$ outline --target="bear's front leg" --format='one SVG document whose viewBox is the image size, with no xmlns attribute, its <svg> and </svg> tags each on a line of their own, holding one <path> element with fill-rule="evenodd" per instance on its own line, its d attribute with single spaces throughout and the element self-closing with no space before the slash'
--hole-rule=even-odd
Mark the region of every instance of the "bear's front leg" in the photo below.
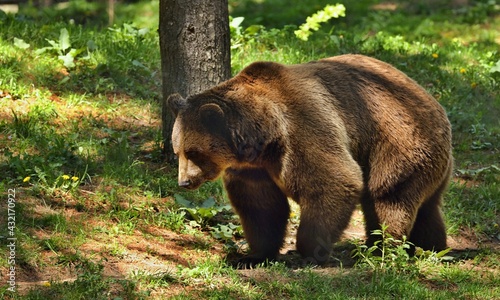
<svg viewBox="0 0 500 300">
<path fill-rule="evenodd" d="M 297 234 L 297 250 L 304 258 L 306 263 L 322 265 L 329 260 L 333 243 L 337 242 L 348 224 L 356 205 L 359 201 L 363 190 L 363 184 L 361 171 L 359 166 L 347 156 L 343 159 L 330 158 L 325 161 L 308 163 L 308 168 L 299 168 L 308 171 L 301 174 L 298 191 L 294 198 L 299 203 L 301 211 L 300 222 Z M 303 163 L 307 163 L 307 159 L 302 159 Z"/>
<path fill-rule="evenodd" d="M 301 219 L 297 234 L 297 249 L 304 259 L 307 264 L 321 265 L 328 262 L 331 252 L 333 243 L 337 242 L 348 224 L 355 207 L 354 202 L 347 201 L 335 207 L 328 206 L 326 207 L 318 203 L 301 206 Z"/>
<path fill-rule="evenodd" d="M 239 216 L 241 221 L 246 239 L 249 245 L 250 251 L 248 255 L 239 261 L 239 267 L 250 267 L 268 260 L 272 260 L 276 258 L 283 243 L 290 211 L 289 204 L 287 198 L 274 182 L 266 171 L 262 169 L 229 169 L 225 171 L 224 179 L 224 183 L 230 200 L 233 207 Z"/>
</svg>

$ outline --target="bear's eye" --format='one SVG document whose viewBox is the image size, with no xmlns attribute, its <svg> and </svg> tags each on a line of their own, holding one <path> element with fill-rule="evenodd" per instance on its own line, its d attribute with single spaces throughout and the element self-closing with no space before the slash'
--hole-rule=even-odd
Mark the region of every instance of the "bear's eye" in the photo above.
<svg viewBox="0 0 500 300">
<path fill-rule="evenodd" d="M 200 153 L 198 151 L 194 150 L 189 150 L 191 151 L 186 151 L 185 154 L 186 158 L 190 160 L 194 159 L 200 156 Z"/>
</svg>

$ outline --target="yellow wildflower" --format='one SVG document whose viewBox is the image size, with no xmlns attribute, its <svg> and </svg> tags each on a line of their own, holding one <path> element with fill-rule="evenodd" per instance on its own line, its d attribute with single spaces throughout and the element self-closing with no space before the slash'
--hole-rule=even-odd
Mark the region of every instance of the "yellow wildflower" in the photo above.
<svg viewBox="0 0 500 300">
<path fill-rule="evenodd" d="M 78 181 L 79 178 L 75 176 L 74 176 L 70 178 L 72 179 L 71 180 L 74 182 Z"/>
<path fill-rule="evenodd" d="M 440 56 L 436 53 L 433 53 L 432 56 L 433 58 L 437 58 Z"/>
<path fill-rule="evenodd" d="M 477 83 L 473 82 L 472 84 L 471 82 L 471 88 L 473 88 L 473 89 L 477 87 Z"/>
<path fill-rule="evenodd" d="M 70 179 L 69 175 L 62 175 L 62 178 L 65 180 L 69 180 Z"/>
<path fill-rule="evenodd" d="M 23 181 L 25 183 L 31 180 L 29 179 L 32 177 L 28 176 L 24 178 Z"/>
<path fill-rule="evenodd" d="M 465 68 L 461 68 L 460 70 L 460 74 L 461 72 L 462 74 L 466 72 L 466 69 Z"/>
</svg>

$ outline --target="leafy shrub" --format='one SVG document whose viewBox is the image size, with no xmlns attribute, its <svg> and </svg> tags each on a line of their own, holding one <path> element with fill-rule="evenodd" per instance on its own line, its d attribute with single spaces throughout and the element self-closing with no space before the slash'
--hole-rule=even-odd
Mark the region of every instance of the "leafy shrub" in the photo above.
<svg viewBox="0 0 500 300">
<path fill-rule="evenodd" d="M 419 271 L 418 265 L 416 264 L 417 260 L 426 260 L 430 262 L 437 262 L 441 260 L 447 260 L 451 258 L 445 255 L 452 249 L 450 248 L 446 249 L 439 252 L 425 251 L 418 247 L 415 248 L 415 257 L 409 254 L 414 246 L 411 242 L 407 241 L 405 235 L 402 240 L 396 239 L 387 232 L 388 225 L 382 224 L 381 229 L 372 231 L 372 235 L 380 238 L 370 247 L 364 244 L 360 245 L 358 244 L 355 249 L 351 253 L 353 257 L 358 259 L 356 265 L 359 267 L 365 267 L 369 268 L 375 272 L 381 273 L 404 274 L 412 276 L 418 275 Z"/>
<path fill-rule="evenodd" d="M 345 17 L 345 11 L 346 9 L 344 5 L 340 4 L 334 5 L 327 5 L 321 10 L 309 17 L 307 17 L 306 22 L 300 25 L 299 29 L 295 31 L 295 35 L 302 40 L 307 41 L 309 36 L 312 34 L 312 31 L 317 31 L 320 27 L 320 23 L 324 23 L 333 18 Z"/>
<path fill-rule="evenodd" d="M 232 210 L 230 204 L 221 205 L 217 205 L 214 198 L 210 197 L 204 201 L 200 206 L 191 201 L 187 200 L 179 194 L 174 195 L 174 196 L 177 203 L 183 207 L 179 209 L 188 212 L 192 220 L 190 224 L 193 227 L 199 227 L 203 228 L 208 227 L 211 232 L 211 234 L 214 238 L 222 240 L 226 242 L 230 242 L 234 236 L 241 236 L 243 233 L 242 226 L 231 223 L 223 224 L 217 223 L 213 226 L 208 226 L 209 222 L 215 218 L 218 214 Z"/>
</svg>

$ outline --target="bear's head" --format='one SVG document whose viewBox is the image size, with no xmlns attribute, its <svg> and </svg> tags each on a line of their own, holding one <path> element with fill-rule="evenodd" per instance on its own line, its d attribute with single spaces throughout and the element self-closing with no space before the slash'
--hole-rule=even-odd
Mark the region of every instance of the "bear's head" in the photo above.
<svg viewBox="0 0 500 300">
<path fill-rule="evenodd" d="M 201 94 L 184 99 L 179 94 L 173 94 L 166 100 L 175 117 L 172 135 L 172 144 L 174 152 L 178 159 L 179 168 L 178 181 L 179 186 L 191 189 L 197 189 L 202 183 L 216 179 L 225 169 L 237 162 L 237 160 L 227 124 L 227 116 L 223 109 L 223 103 L 217 102 L 217 98 L 213 95 L 207 94 Z"/>
<path fill-rule="evenodd" d="M 282 98 L 280 80 L 284 67 L 280 64 L 265 62 L 258 62 L 250 65 L 233 78 L 204 92 L 184 99 L 179 94 L 173 94 L 167 99 L 167 103 L 175 118 L 172 135 L 172 145 L 179 162 L 179 185 L 186 188 L 195 189 L 203 183 L 215 179 L 228 168 L 262 167 L 270 162 L 278 162 L 284 143 L 282 139 L 287 130 L 282 105 L 276 100 Z"/>
</svg>

